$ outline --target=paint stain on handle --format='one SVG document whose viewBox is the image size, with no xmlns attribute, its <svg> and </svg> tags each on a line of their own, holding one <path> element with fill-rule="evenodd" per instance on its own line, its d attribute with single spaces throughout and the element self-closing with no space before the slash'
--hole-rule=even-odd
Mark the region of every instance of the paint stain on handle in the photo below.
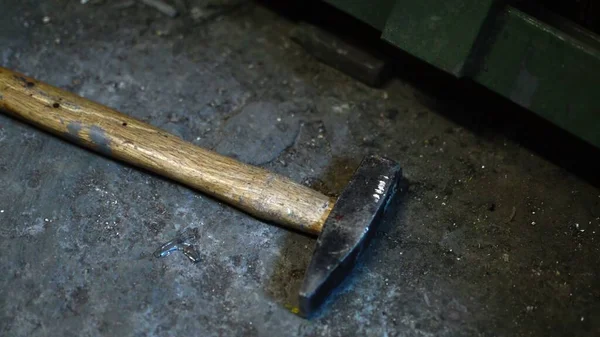
<svg viewBox="0 0 600 337">
<path fill-rule="evenodd" d="M 82 127 L 81 123 L 77 122 L 69 122 L 67 126 L 67 131 L 69 136 L 76 139 L 79 139 L 79 132 L 81 131 Z"/>
<path fill-rule="evenodd" d="M 106 135 L 105 131 L 101 128 L 97 126 L 92 126 L 89 131 L 89 135 L 90 139 L 96 147 L 99 152 L 109 155 L 111 154 L 111 149 L 110 145 L 111 141 Z"/>
</svg>

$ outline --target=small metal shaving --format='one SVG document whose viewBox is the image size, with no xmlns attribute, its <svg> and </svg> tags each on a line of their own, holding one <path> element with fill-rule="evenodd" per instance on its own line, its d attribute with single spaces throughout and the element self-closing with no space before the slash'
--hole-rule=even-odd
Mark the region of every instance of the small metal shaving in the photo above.
<svg viewBox="0 0 600 337">
<path fill-rule="evenodd" d="M 181 251 L 191 262 L 196 263 L 200 261 L 200 255 L 193 245 L 189 242 L 196 240 L 198 236 L 197 231 L 193 230 L 191 231 L 187 231 L 183 233 L 178 237 L 164 244 L 152 254 L 157 258 L 160 258 L 168 256 L 172 253 L 176 251 Z"/>
</svg>

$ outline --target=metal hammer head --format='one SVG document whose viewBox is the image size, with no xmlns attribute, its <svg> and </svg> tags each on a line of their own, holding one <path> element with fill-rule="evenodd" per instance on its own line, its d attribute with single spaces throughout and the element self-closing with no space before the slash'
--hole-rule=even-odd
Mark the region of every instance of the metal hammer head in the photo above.
<svg viewBox="0 0 600 337">
<path fill-rule="evenodd" d="M 362 161 L 348 185 L 339 197 L 326 221 L 319 237 L 299 295 L 300 313 L 307 318 L 320 306 L 330 293 L 345 277 L 352 269 L 360 254 L 370 238 L 374 233 L 382 215 L 395 193 L 401 176 L 401 169 L 397 163 L 385 158 L 374 156 L 369 156 Z"/>
</svg>

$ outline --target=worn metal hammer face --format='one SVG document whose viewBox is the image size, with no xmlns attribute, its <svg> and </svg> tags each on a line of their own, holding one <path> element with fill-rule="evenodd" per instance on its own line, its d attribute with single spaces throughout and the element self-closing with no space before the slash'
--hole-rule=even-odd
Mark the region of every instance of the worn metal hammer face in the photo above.
<svg viewBox="0 0 600 337">
<path fill-rule="evenodd" d="M 401 170 L 398 164 L 388 159 L 375 156 L 368 156 L 363 160 L 345 189 L 338 199 L 324 225 L 316 245 L 312 259 L 306 272 L 304 281 L 299 294 L 300 313 L 306 317 L 310 316 L 324 301 L 335 287 L 341 283 L 351 270 L 370 238 L 374 234 L 383 214 L 396 192 L 401 175 Z"/>
<path fill-rule="evenodd" d="M 300 307 L 302 315 L 309 316 L 321 304 L 328 294 L 348 273 L 363 249 L 395 191 L 401 172 L 397 163 L 380 157 L 371 156 L 364 159 L 350 182 L 337 201 L 317 191 L 259 167 L 251 166 L 194 145 L 155 127 L 102 105 L 7 69 L 0 67 L 0 110 L 80 145 L 108 156 L 151 171 L 210 195 L 261 219 L 313 235 L 319 235 L 313 258 L 306 273 L 306 278 L 300 292 Z"/>
</svg>

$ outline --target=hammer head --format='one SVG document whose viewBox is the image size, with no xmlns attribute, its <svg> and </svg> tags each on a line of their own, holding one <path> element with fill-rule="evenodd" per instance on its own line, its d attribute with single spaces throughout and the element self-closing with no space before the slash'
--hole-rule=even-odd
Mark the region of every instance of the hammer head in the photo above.
<svg viewBox="0 0 600 337">
<path fill-rule="evenodd" d="M 374 156 L 369 156 L 362 161 L 348 185 L 339 197 L 326 221 L 319 237 L 299 295 L 300 313 L 307 318 L 320 306 L 334 288 L 340 284 L 355 264 L 360 254 L 374 233 L 383 213 L 394 195 L 401 176 L 401 169 L 397 163 L 385 158 Z"/>
</svg>

